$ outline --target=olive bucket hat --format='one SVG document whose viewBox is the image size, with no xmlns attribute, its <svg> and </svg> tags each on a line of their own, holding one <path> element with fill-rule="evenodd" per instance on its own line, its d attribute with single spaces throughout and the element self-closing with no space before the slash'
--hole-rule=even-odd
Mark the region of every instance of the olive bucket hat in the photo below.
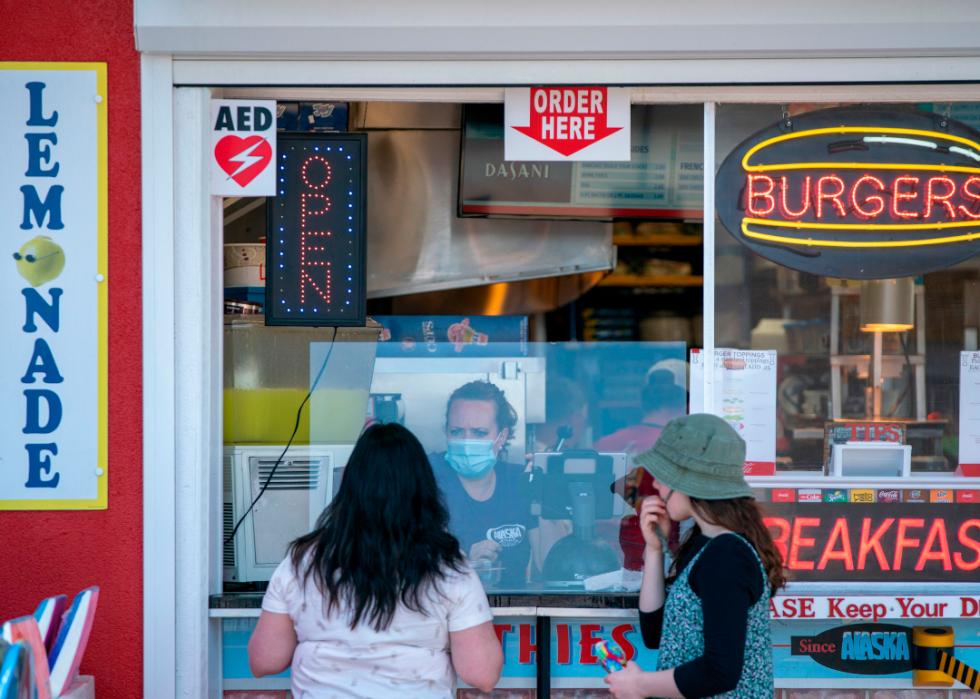
<svg viewBox="0 0 980 699">
<path fill-rule="evenodd" d="M 676 418 L 667 423 L 654 446 L 638 455 L 634 463 L 646 468 L 656 479 L 671 488 L 692 497 L 708 500 L 717 500 L 744 497 L 754 497 L 754 493 L 745 480 L 743 472 L 747 446 L 732 427 L 719 417 L 708 414 L 692 414 Z"/>
</svg>

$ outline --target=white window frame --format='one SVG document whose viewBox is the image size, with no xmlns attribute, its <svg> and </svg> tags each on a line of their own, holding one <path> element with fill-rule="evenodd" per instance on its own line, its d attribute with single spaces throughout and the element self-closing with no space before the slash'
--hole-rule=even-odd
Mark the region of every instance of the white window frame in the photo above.
<svg viewBox="0 0 980 699">
<path fill-rule="evenodd" d="M 714 209 L 714 118 L 718 102 L 980 101 L 980 85 L 923 81 L 980 80 L 975 59 L 955 57 L 693 60 L 383 61 L 233 60 L 145 54 L 141 58 L 143 271 L 144 697 L 221 697 L 220 619 L 208 617 L 208 596 L 221 590 L 221 432 L 221 201 L 209 196 L 207 166 L 208 97 L 328 98 L 353 100 L 502 102 L 504 85 L 551 84 L 637 85 L 657 81 L 661 85 L 632 87 L 633 103 L 705 103 L 705 211 Z M 704 346 L 710 357 L 714 342 L 714 216 L 704 221 Z M 761 86 L 741 83 L 819 82 L 838 75 L 868 84 Z M 704 404 L 713 405 L 713 379 L 706 371 Z M 911 77 L 921 84 L 909 85 L 897 82 Z"/>
</svg>

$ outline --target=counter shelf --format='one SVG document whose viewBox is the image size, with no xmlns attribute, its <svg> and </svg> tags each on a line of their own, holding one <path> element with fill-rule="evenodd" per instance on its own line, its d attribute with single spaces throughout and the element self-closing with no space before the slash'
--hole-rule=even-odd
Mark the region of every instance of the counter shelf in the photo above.
<svg viewBox="0 0 980 699">
<path fill-rule="evenodd" d="M 517 593 L 489 594 L 488 599 L 496 616 L 537 617 L 541 611 L 549 611 L 548 616 L 605 617 L 637 617 L 638 593 L 615 593 L 580 595 L 559 595 L 530 592 L 526 594 Z M 249 592 L 212 595 L 209 599 L 209 616 L 213 618 L 237 618 L 258 617 L 264 593 Z"/>
</svg>

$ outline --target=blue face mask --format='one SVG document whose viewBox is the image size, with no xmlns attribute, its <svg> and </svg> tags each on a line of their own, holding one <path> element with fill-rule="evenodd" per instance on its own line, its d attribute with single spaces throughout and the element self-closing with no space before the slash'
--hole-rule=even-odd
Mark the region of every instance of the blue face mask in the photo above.
<svg viewBox="0 0 980 699">
<path fill-rule="evenodd" d="M 447 439 L 447 453 L 446 458 L 452 468 L 461 476 L 465 478 L 475 479 L 487 475 L 497 461 L 493 450 L 496 440 L 465 439 Z"/>
</svg>

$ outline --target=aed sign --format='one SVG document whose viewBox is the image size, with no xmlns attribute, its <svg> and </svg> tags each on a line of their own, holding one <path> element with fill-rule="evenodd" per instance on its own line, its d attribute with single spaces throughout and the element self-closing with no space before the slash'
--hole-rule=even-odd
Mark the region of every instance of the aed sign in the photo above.
<svg viewBox="0 0 980 699">
<path fill-rule="evenodd" d="M 276 120 L 276 102 L 267 100 L 211 100 L 211 194 L 217 196 L 275 196 L 277 184 L 275 166 L 277 141 Z"/>
<path fill-rule="evenodd" d="M 914 109 L 862 108 L 845 107 L 818 111 L 792 117 L 772 125 L 743 141 L 723 162 L 716 177 L 717 214 L 728 231 L 755 252 L 779 264 L 808 273 L 836 278 L 873 279 L 915 276 L 950 266 L 980 253 L 980 132 L 941 115 Z"/>
<path fill-rule="evenodd" d="M 0 481 L 0 510 L 106 509 L 107 503 L 107 72 L 105 63 L 0 63 L 0 249 Z"/>
<path fill-rule="evenodd" d="M 630 96 L 628 88 L 591 87 L 533 87 L 529 88 L 506 88 L 505 95 L 504 157 L 507 161 L 630 161 Z"/>
<path fill-rule="evenodd" d="M 819 664 L 834 670 L 851 674 L 868 675 L 884 675 L 904 673 L 912 669 L 911 647 L 912 643 L 912 628 L 903 626 L 871 623 L 846 625 L 829 629 L 815 636 L 791 636 L 791 656 L 807 655 Z"/>
</svg>

